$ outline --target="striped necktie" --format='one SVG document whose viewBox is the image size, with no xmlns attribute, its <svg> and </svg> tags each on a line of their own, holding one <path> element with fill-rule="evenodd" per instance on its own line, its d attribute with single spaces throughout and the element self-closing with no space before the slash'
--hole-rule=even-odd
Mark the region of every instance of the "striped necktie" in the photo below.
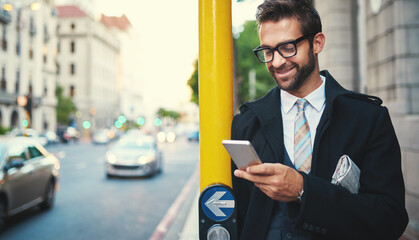
<svg viewBox="0 0 419 240">
<path fill-rule="evenodd" d="M 298 112 L 295 119 L 294 132 L 294 162 L 295 166 L 298 171 L 302 171 L 309 174 L 311 168 L 312 152 L 311 136 L 309 126 L 305 114 L 305 109 L 309 104 L 306 99 L 298 99 L 297 102 Z"/>
</svg>

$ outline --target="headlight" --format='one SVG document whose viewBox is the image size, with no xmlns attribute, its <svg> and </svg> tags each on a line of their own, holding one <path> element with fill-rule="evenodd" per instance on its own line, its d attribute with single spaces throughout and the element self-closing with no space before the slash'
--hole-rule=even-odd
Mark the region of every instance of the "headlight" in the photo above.
<svg viewBox="0 0 419 240">
<path fill-rule="evenodd" d="M 149 160 L 146 156 L 142 156 L 138 158 L 137 161 L 138 163 L 144 165 L 148 163 L 149 161 Z"/>
<path fill-rule="evenodd" d="M 106 161 L 110 163 L 111 164 L 112 164 L 116 163 L 117 159 L 116 155 L 112 153 L 108 153 L 106 156 Z"/>
<path fill-rule="evenodd" d="M 144 165 L 154 161 L 155 159 L 155 154 L 153 154 L 146 156 L 142 156 L 137 159 L 137 163 Z"/>
</svg>

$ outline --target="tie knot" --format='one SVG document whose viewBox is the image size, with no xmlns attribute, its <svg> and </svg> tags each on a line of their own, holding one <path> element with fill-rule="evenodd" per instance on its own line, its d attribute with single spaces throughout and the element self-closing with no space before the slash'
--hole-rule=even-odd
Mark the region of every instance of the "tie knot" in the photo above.
<svg viewBox="0 0 419 240">
<path fill-rule="evenodd" d="M 309 104 L 307 100 L 305 99 L 301 99 L 301 98 L 296 101 L 298 109 L 298 112 L 303 111 L 305 111 L 306 106 Z"/>
</svg>

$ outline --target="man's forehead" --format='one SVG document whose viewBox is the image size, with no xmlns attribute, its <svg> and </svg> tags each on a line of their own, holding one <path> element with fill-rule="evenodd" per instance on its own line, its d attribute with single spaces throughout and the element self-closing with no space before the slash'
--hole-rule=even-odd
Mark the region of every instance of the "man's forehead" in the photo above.
<svg viewBox="0 0 419 240">
<path fill-rule="evenodd" d="M 267 42 L 277 43 L 283 41 L 292 40 L 301 36 L 302 34 L 300 22 L 294 19 L 286 18 L 288 19 L 283 19 L 276 21 L 267 21 L 259 25 L 258 33 L 261 43 L 266 41 Z"/>
</svg>

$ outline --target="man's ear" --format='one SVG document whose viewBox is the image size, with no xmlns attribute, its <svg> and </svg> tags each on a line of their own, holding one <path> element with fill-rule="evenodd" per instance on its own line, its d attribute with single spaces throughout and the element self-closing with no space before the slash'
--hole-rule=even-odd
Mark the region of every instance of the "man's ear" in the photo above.
<svg viewBox="0 0 419 240">
<path fill-rule="evenodd" d="M 313 39 L 313 53 L 316 54 L 320 53 L 322 50 L 324 46 L 325 42 L 325 37 L 323 33 L 320 32 L 316 34 Z"/>
</svg>

